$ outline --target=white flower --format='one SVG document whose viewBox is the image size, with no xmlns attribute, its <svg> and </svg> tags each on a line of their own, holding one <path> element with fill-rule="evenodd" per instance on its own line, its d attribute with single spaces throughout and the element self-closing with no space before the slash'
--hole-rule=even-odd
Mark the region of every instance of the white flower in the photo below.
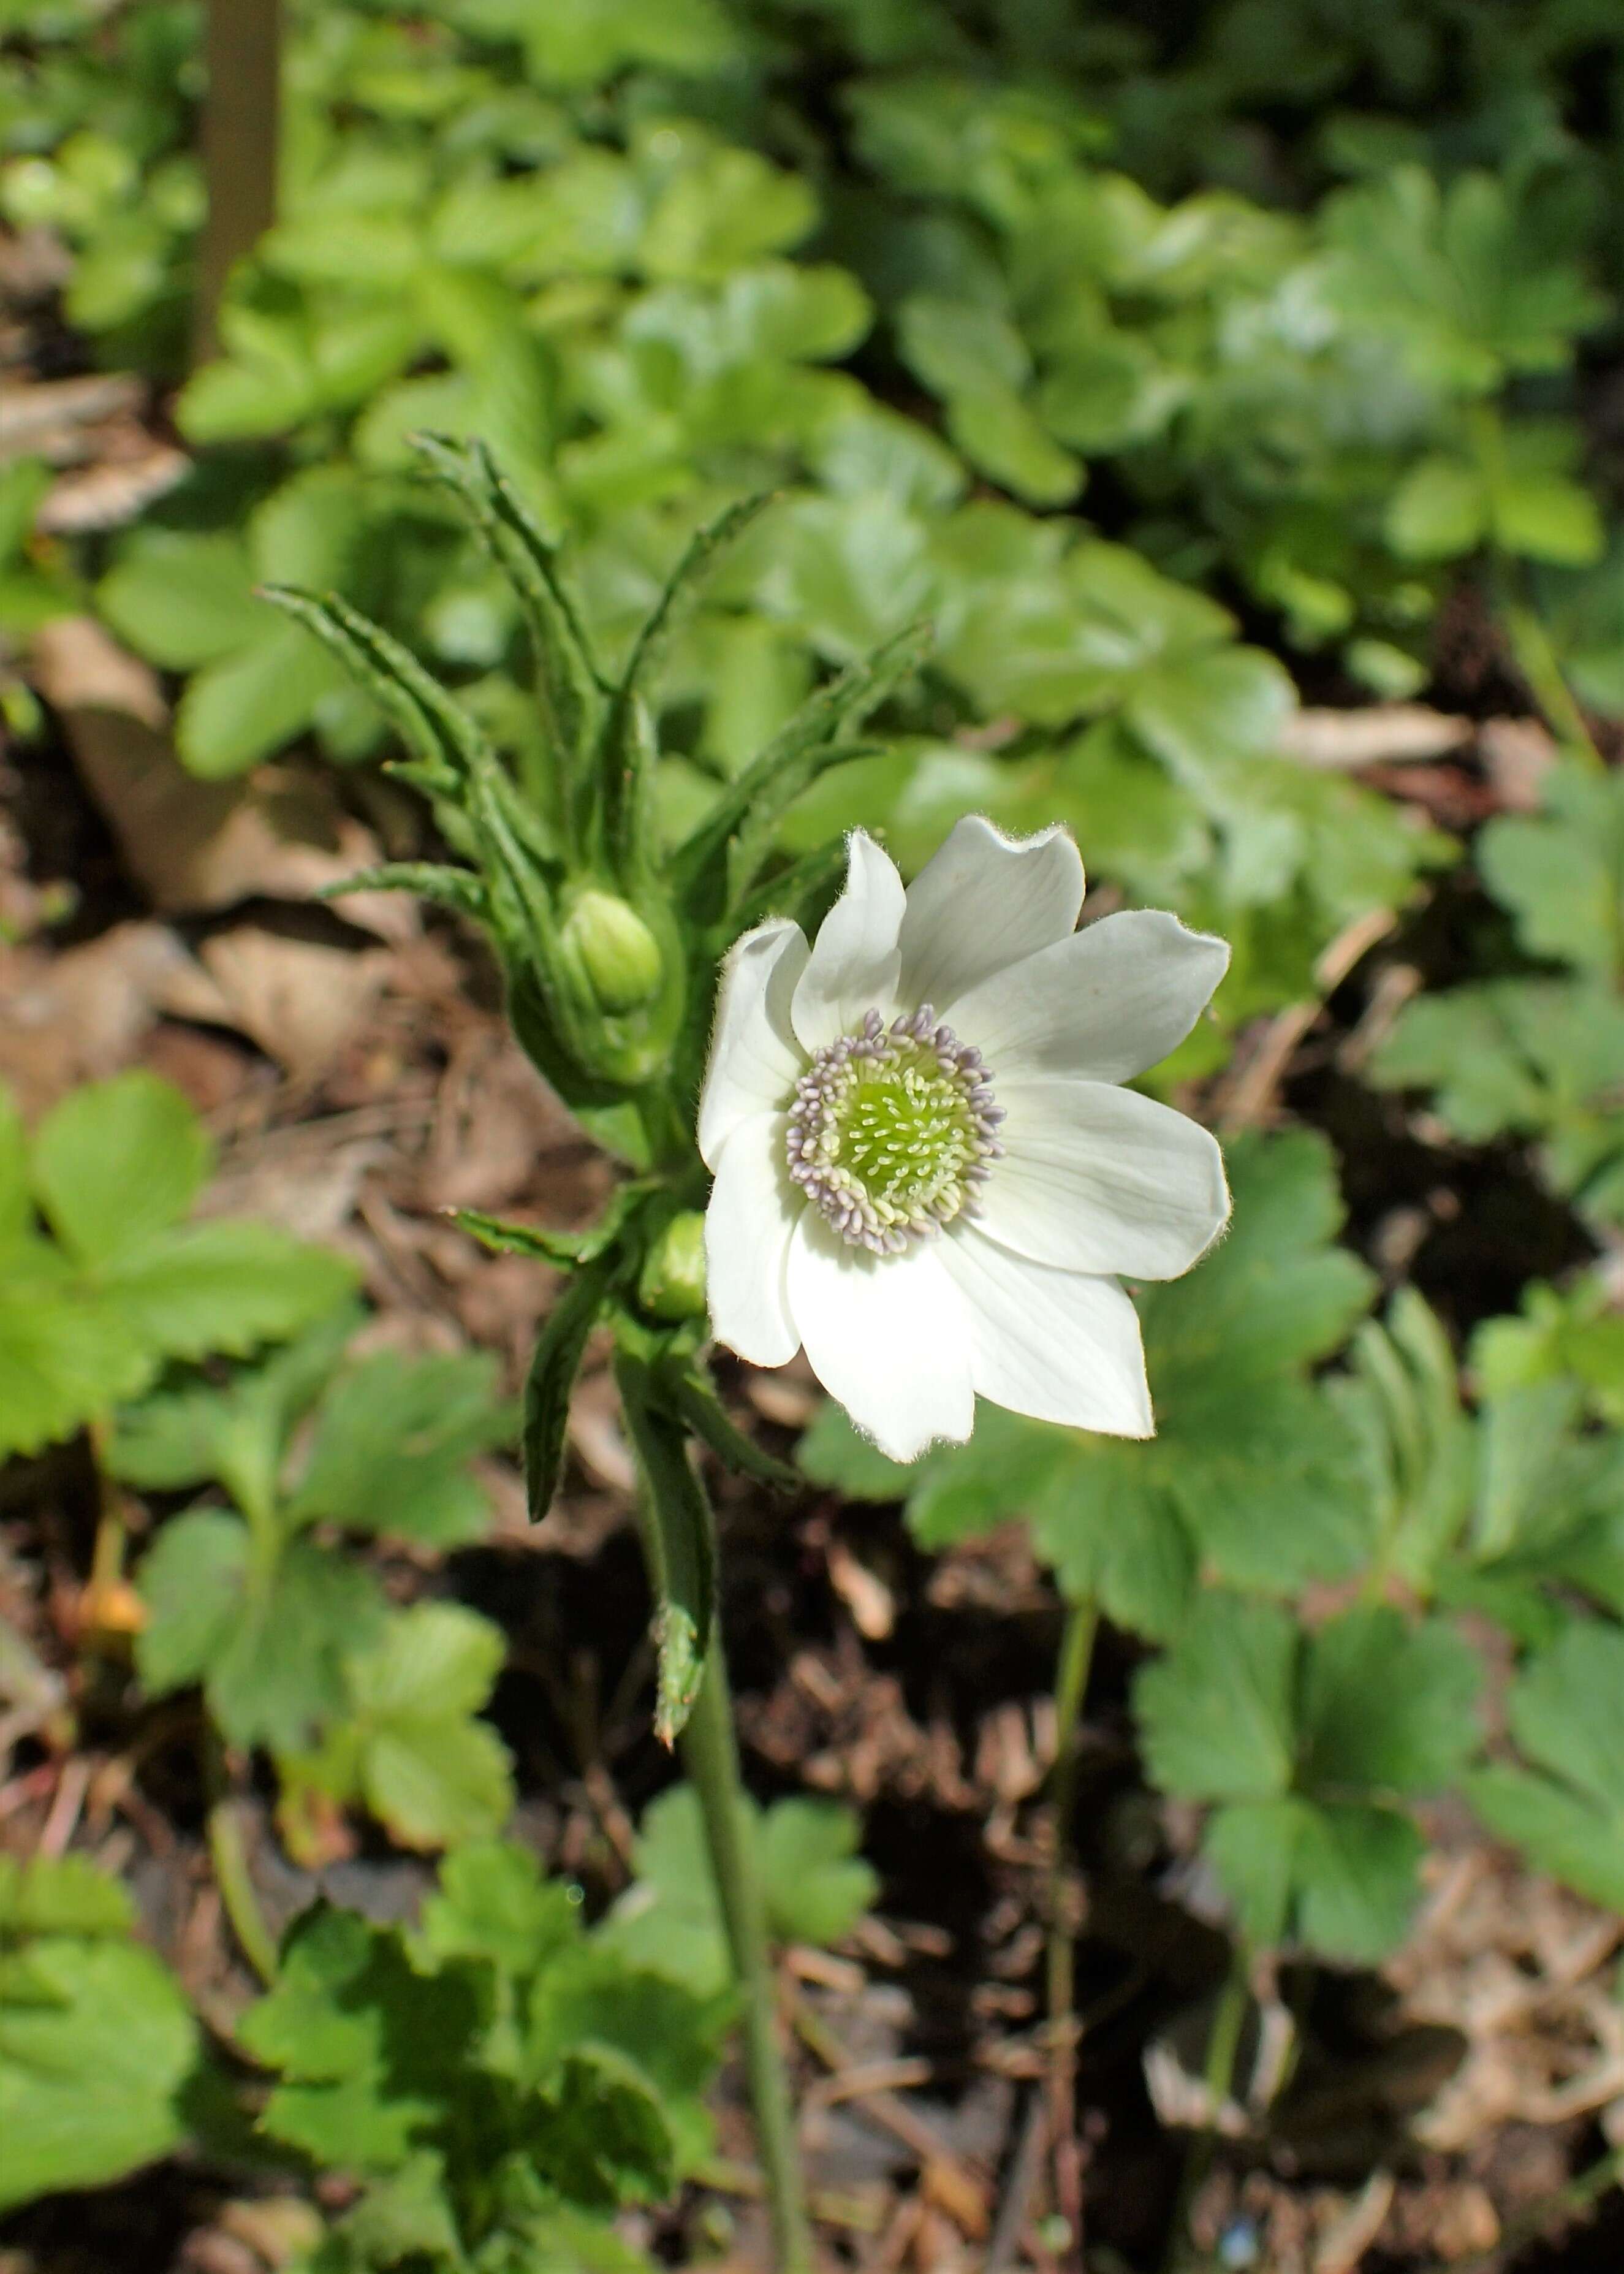
<svg viewBox="0 0 1624 2274">
<path fill-rule="evenodd" d="M 892 861 L 861 831 L 849 839 L 847 885 L 809 948 L 797 923 L 773 919 L 736 942 L 726 960 L 698 1125 L 699 1148 L 715 1179 L 705 1220 L 709 1300 L 716 1337 L 757 1366 L 786 1364 L 803 1344 L 814 1373 L 886 1454 L 906 1462 L 935 1439 L 967 1439 L 976 1396 L 1039 1419 L 1137 1438 L 1154 1433 L 1138 1318 L 1116 1276 L 1163 1280 L 1185 1271 L 1219 1234 L 1229 1210 L 1222 1157 L 1213 1136 L 1172 1109 L 1118 1085 L 1165 1057 L 1189 1032 L 1227 967 L 1228 947 L 1160 912 L 1120 912 L 1077 932 L 1085 881 L 1076 845 L 1058 828 L 1016 843 L 978 817 L 963 819 L 906 892 Z"/>
</svg>

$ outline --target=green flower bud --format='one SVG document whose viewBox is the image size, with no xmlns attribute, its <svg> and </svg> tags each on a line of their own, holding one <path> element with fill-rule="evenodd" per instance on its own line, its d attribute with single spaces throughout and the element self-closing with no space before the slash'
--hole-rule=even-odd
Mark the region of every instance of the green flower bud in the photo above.
<svg viewBox="0 0 1624 2274">
<path fill-rule="evenodd" d="M 643 918 L 623 899 L 598 888 L 586 888 L 574 899 L 563 927 L 560 943 L 567 959 L 582 977 L 599 1010 L 613 1015 L 627 1013 L 653 1001 L 660 990 L 664 973 L 659 945 Z"/>
<path fill-rule="evenodd" d="M 701 1211 L 687 1210 L 674 1216 L 646 1257 L 638 1283 L 639 1306 L 651 1316 L 674 1323 L 703 1314 L 706 1306 L 706 1273 L 704 1246 L 704 1217 Z"/>
</svg>

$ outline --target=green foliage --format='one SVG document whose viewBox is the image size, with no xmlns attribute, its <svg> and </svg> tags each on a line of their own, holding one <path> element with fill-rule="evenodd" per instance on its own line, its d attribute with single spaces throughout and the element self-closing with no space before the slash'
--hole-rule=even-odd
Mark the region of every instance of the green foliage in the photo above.
<svg viewBox="0 0 1624 2274">
<path fill-rule="evenodd" d="M 449 1548 L 481 1536 L 487 1518 L 484 1495 L 467 1469 L 470 1457 L 511 1436 L 513 1417 L 493 1396 L 494 1363 L 483 1355 L 410 1359 L 393 1352 L 342 1363 L 358 1314 L 344 1308 L 262 1365 L 164 1389 L 120 1414 L 107 1452 L 112 1473 L 152 1492 L 222 1485 L 231 1505 L 196 1504 L 165 1523 L 137 1573 L 148 1618 L 137 1643 L 137 1668 L 148 1691 L 160 1695 L 199 1683 L 212 1718 L 229 1744 L 269 1747 L 283 1774 L 285 1825 L 297 1841 L 303 1809 L 319 1794 L 335 1804 L 363 1803 L 409 1846 L 437 1847 L 499 1828 L 513 1803 L 506 1751 L 478 1715 L 502 1662 L 500 1632 L 483 1619 L 448 1603 L 389 1608 L 375 1577 L 331 1532 Z"/>
<path fill-rule="evenodd" d="M 124 1888 L 79 1857 L 38 1858 L 26 1864 L 0 1856 L 0 2211 L 56 2190 L 103 2186 L 171 2151 L 184 2135 L 184 2097 L 199 2057 L 199 2032 L 182 1992 L 154 1954 L 132 1939 L 133 1911 Z"/>
<path fill-rule="evenodd" d="M 1463 1404 L 1454 1354 L 1436 1318 L 1417 1293 L 1407 1289 L 1395 1297 L 1384 1326 L 1370 1321 L 1354 1337 L 1352 1373 L 1332 1390 L 1363 1439 L 1376 1517 L 1371 1585 L 1397 1581 L 1418 1597 L 1482 1610 L 1522 1641 L 1545 1641 L 1563 1626 L 1578 1595 L 1624 1615 L 1624 1437 L 1580 1428 L 1584 1383 L 1566 1364 L 1520 1355 L 1517 1321 L 1497 1321 L 1477 1338 L 1479 1352 L 1498 1342 L 1505 1356 L 1484 1374 L 1476 1413 Z"/>
<path fill-rule="evenodd" d="M 584 1931 L 568 1888 L 545 1881 L 524 1850 L 485 1840 L 448 1857 L 416 1937 L 320 1906 L 294 1925 L 272 1990 L 244 2017 L 238 2034 L 246 2051 L 276 2076 L 259 2123 L 269 2139 L 361 2182 L 360 2197 L 332 2230 L 312 2263 L 324 2274 L 386 2269 L 632 2268 L 643 2263 L 615 2242 L 609 2220 L 618 2205 L 660 2199 L 709 2151 L 711 2134 L 701 2096 L 713 2072 L 728 2002 L 638 1969 L 601 1935 Z"/>
<path fill-rule="evenodd" d="M 719 1994 L 733 1977 L 719 1907 L 705 1844 L 698 1797 L 691 1787 L 681 1784 L 653 1802 L 643 1817 L 635 1855 L 636 1878 L 599 1931 L 601 1939 L 627 1959 L 706 1994 Z M 876 1874 L 856 1854 L 861 1830 L 852 1811 L 833 1803 L 791 1797 L 761 1811 L 747 1802 L 747 1813 L 771 1933 L 778 1941 L 831 1946 L 849 1932 L 878 1891 Z"/>
<path fill-rule="evenodd" d="M 1137 1676 L 1133 1694 L 1149 1771 L 1162 1791 L 1212 1804 L 1205 1843 L 1247 1940 L 1264 1948 L 1291 1941 L 1327 1957 L 1369 1963 L 1401 1941 L 1417 1893 L 1416 1869 L 1424 1844 L 1402 1802 L 1444 1788 L 1456 1778 L 1478 1739 L 1474 1709 L 1481 1672 L 1471 1647 L 1440 1621 L 1410 1624 L 1389 1607 L 1351 1609 L 1306 1636 L 1285 1608 L 1215 1592 L 1203 1595 L 1172 1648 Z"/>
<path fill-rule="evenodd" d="M 1522 1386 L 1568 1377 L 1591 1413 L 1616 1427 L 1624 1424 L 1624 1321 L 1613 1307 L 1605 1275 L 1599 1271 L 1580 1276 L 1564 1290 L 1536 1282 L 1524 1291 L 1520 1316 L 1485 1321 L 1472 1337 L 1472 1364 L 1485 1394 L 1492 1397 Z"/>
<path fill-rule="evenodd" d="M 1498 818 L 1484 829 L 1477 849 L 1485 885 L 1512 916 L 1518 942 L 1530 960 L 1564 967 L 1564 976 L 1499 976 L 1419 997 L 1407 1005 L 1372 1057 L 1370 1076 L 1385 1088 L 1435 1089 L 1435 1107 L 1452 1132 L 1473 1144 L 1507 1135 L 1537 1140 L 1539 1167 L 1550 1184 L 1586 1215 L 1611 1224 L 1624 1212 L 1624 782 L 1568 758 L 1547 777 L 1538 817 Z"/>
<path fill-rule="evenodd" d="M 4 1241 L 4 1294 L 0 1296 L 0 1451 L 31 1451 L 109 1415 L 115 1405 L 146 1390 L 167 1359 L 199 1359 L 212 1352 L 238 1355 L 296 1332 L 335 1303 L 354 1279 L 347 1261 L 262 1224 L 225 1219 L 187 1221 L 212 1172 L 213 1148 L 201 1124 L 178 1091 L 147 1073 L 133 1073 L 73 1091 L 26 1138 L 11 1101 L 0 1096 L 0 1241 Z"/>
<path fill-rule="evenodd" d="M 191 674 L 177 719 L 176 747 L 187 765 L 206 779 L 235 773 L 314 729 L 334 757 L 356 759 L 376 749 L 383 725 L 377 712 L 350 684 L 340 665 L 297 625 L 277 616 L 255 596 L 259 586 L 274 582 L 342 587 L 360 599 L 380 597 L 389 589 L 390 549 L 384 498 L 353 471 L 337 466 L 314 469 L 290 480 L 251 514 L 243 534 L 155 528 L 135 531 L 96 595 L 102 613 L 122 638 L 153 660 Z"/>
<path fill-rule="evenodd" d="M 41 459 L 21 457 L 0 467 L 0 639 L 8 647 L 22 644 L 49 619 L 83 605 L 82 594 L 58 547 L 34 535 L 34 516 L 52 483 L 49 469 Z"/>
<path fill-rule="evenodd" d="M 831 100 L 806 113 L 778 22 L 695 6 L 693 41 L 619 7 L 554 39 L 508 8 L 464 6 L 429 25 L 342 6 L 294 20 L 283 211 L 222 311 L 220 358 L 188 381 L 178 415 L 194 443 L 253 445 L 255 459 L 207 465 L 117 544 L 99 603 L 123 637 L 187 680 L 177 721 L 181 753 L 199 773 L 228 773 L 307 733 L 343 762 L 381 747 L 381 707 L 309 635 L 252 600 L 256 583 L 343 592 L 417 659 L 461 681 L 470 710 L 542 809 L 556 800 L 555 751 L 513 684 L 524 614 L 440 500 L 408 480 L 411 437 L 427 429 L 493 449 L 538 530 L 580 546 L 579 625 L 611 676 L 691 536 L 730 501 L 775 489 L 780 500 L 666 646 L 643 691 L 665 732 L 650 791 L 671 836 L 692 830 L 818 679 L 926 616 L 939 629 L 936 667 L 891 692 L 886 727 L 910 738 L 890 767 L 851 771 L 783 831 L 792 851 L 856 820 L 885 823 L 910 864 L 965 810 L 1073 822 L 1101 871 L 1239 939 L 1225 1021 L 1297 998 L 1319 950 L 1353 917 L 1405 902 L 1447 844 L 1357 784 L 1275 756 L 1290 683 L 1202 585 L 1242 586 L 1302 644 L 1336 643 L 1381 691 L 1409 691 L 1451 553 L 1485 540 L 1558 561 L 1588 557 L 1594 514 L 1570 477 L 1572 426 L 1501 414 L 1502 386 L 1530 372 L 1559 375 L 1600 308 L 1582 221 L 1524 180 L 1392 164 L 1298 220 L 1210 185 L 1165 202 L 1103 162 L 1100 104 L 1122 93 L 1121 137 L 1142 143 L 1148 95 L 1116 48 L 1045 62 L 1039 96 L 1019 38 L 987 49 L 921 0 L 869 36 L 845 12 L 819 19 Z M 169 88 L 137 130 L 121 81 L 145 85 L 184 20 L 144 1 L 169 46 L 63 60 L 33 139 L 0 172 L 0 205 L 55 222 L 103 285 L 75 319 L 162 364 L 197 195 Z M 1037 516 L 1083 493 L 1086 460 L 1109 460 L 1113 533 Z M 1485 496 L 1440 545 L 1422 506 L 1439 468 Z M 38 107 L 35 57 L 15 66 Z"/>
<path fill-rule="evenodd" d="M 1486 825 L 1474 849 L 1487 890 L 1513 916 L 1520 943 L 1530 957 L 1560 964 L 1603 982 L 1624 983 L 1624 778 L 1590 772 L 1571 762 L 1554 770 L 1545 786 L 1542 813 L 1535 818 L 1501 817 Z"/>
<path fill-rule="evenodd" d="M 1620 1746 L 1616 1703 L 1624 1670 L 1624 1633 L 1596 1623 L 1575 1623 L 1525 1668 L 1512 1688 L 1506 1709 L 1510 1733 L 1521 1758 L 1486 1765 L 1468 1780 L 1467 1794 L 1492 1833 L 1523 1849 L 1533 1863 L 1611 1909 L 1624 1901 L 1624 1747 Z"/>
<path fill-rule="evenodd" d="M 715 1613 L 710 1517 L 688 1438 L 774 1481 L 710 1385 L 696 1321 L 654 1300 L 680 1131 L 652 1095 L 697 1087 L 717 952 L 763 912 L 821 913 L 844 828 L 882 827 L 908 871 L 972 809 L 1015 831 L 1067 822 L 1107 889 L 1170 906 L 1235 944 L 1222 1000 L 1157 1086 L 1215 1072 L 1242 1021 L 1318 994 L 1326 945 L 1376 912 L 1402 910 L 1455 849 L 1402 803 L 1280 750 L 1296 693 L 1274 647 L 1318 651 L 1380 697 L 1424 689 L 1440 606 L 1469 579 L 1545 645 L 1582 704 L 1624 716 L 1624 568 L 1604 453 L 1587 456 L 1573 371 L 1613 311 L 1624 34 L 1604 9 L 1237 0 L 1172 28 L 1115 11 L 670 0 L 466 0 L 418 15 L 342 1 L 292 11 L 281 212 L 220 312 L 221 351 L 177 396 L 193 472 L 132 529 L 80 548 L 34 529 L 51 474 L 24 458 L 0 478 L 0 637 L 17 644 L 85 589 L 122 640 L 179 680 L 177 745 L 199 776 L 229 776 L 304 737 L 342 764 L 384 756 L 431 802 L 442 853 L 356 881 L 415 891 L 489 934 L 520 1042 L 586 1127 L 635 1172 L 584 1236 L 466 1220 L 477 1237 L 565 1270 L 527 1386 L 522 1426 L 532 1514 L 560 1483 L 571 1388 L 590 1335 L 607 1334 L 640 1463 L 661 1487 L 650 1531 L 665 1736 L 694 1698 Z M 496 1831 L 513 1800 L 507 1754 L 481 1713 L 501 1665 L 497 1630 L 434 1594 L 398 1608 L 357 1543 L 393 1540 L 430 1561 L 484 1528 L 471 1458 L 514 1430 L 477 1359 L 346 1359 L 345 1268 L 259 1227 L 188 1220 L 210 1170 L 198 1123 L 162 1086 L 134 1076 L 71 1098 L 33 1138 L 0 1125 L 0 1449 L 32 1449 L 120 1407 L 109 1465 L 142 1491 L 205 1495 L 164 1519 L 141 1564 L 138 1672 L 156 1695 L 196 1684 L 226 1742 L 273 1755 L 289 1839 L 312 1859 L 335 1809 L 365 1808 L 405 1846 L 455 1846 L 415 1936 L 323 1912 L 303 1923 L 244 2041 L 272 2071 L 267 2137 L 361 2182 L 312 2271 L 630 2267 L 608 2219 L 695 2166 L 727 1965 L 693 1795 L 650 1810 L 635 1885 L 598 1932 Z M 1324 1144 L 1301 1133 L 1235 1146 L 1235 1230 L 1188 1280 L 1141 1296 L 1159 1436 L 1124 1444 L 983 1412 L 974 1443 L 898 1471 L 825 1412 L 801 1449 L 804 1472 L 860 1497 L 899 1498 L 927 1547 L 1021 1520 L 1064 1591 L 1166 1648 L 1135 1689 L 1147 1768 L 1158 1788 L 1207 1806 L 1207 1849 L 1247 1941 L 1367 1962 L 1402 1935 L 1415 1887 L 1414 1799 L 1464 1783 L 1487 1825 L 1600 1901 L 1624 1901 L 1615 1697 L 1624 1590 L 1624 1342 L 1605 1269 L 1477 1329 L 1466 1372 L 1418 1295 L 1371 1321 Z M 1500 922 L 1461 986 L 1410 1002 L 1373 1057 L 1378 1085 L 1421 1092 L 1460 1142 L 1515 1141 L 1604 1238 L 1624 1219 L 1624 808 L 1617 776 L 1568 757 L 1534 816 L 1491 822 L 1473 852 Z M 64 315 L 109 365 L 179 379 L 202 191 L 191 150 L 199 10 L 183 0 L 15 0 L 0 12 L 0 216 L 71 248 Z M 48 1920 L 0 1879 L 0 2092 L 57 2069 L 105 2115 L 66 2127 L 67 2088 L 45 2084 L 26 2189 L 108 2177 L 176 2139 L 174 1997 L 96 1886 L 58 1866 Z M 845 1813 L 794 1800 L 748 1818 L 779 1939 L 838 1939 L 874 1893 Z M 1482 1767 L 1461 1610 L 1497 1623 L 1520 1654 L 1503 1756 Z M 104 2050 L 109 2002 L 132 2013 L 129 2043 Z"/>
<path fill-rule="evenodd" d="M 1204 1569 L 1234 1586 L 1289 1595 L 1311 1580 L 1342 1577 L 1361 1568 L 1370 1540 L 1356 1439 L 1335 1401 L 1309 1375 L 1312 1364 L 1337 1349 L 1371 1298 L 1369 1275 L 1333 1241 L 1342 1214 L 1328 1148 L 1309 1133 L 1238 1143 L 1229 1156 L 1236 1209 L 1231 1233 L 1186 1279 L 1146 1291 L 1140 1306 L 1159 1434 L 1144 1444 L 1099 1437 L 983 1409 L 969 1446 L 933 1451 L 911 1471 L 882 1461 L 831 1406 L 803 1440 L 799 1458 L 809 1476 L 862 1497 L 907 1496 L 908 1524 L 924 1546 L 944 1546 L 1019 1516 L 1069 1595 L 1094 1598 L 1116 1623 L 1160 1638 L 1179 1629 Z"/>
<path fill-rule="evenodd" d="M 350 1647 L 342 1653 L 343 1702 L 319 1753 L 283 1762 L 294 1796 L 311 1787 L 340 1803 L 359 1798 L 404 1846 L 435 1849 L 485 1834 L 504 1824 L 515 1801 L 508 1755 L 494 1731 L 476 1717 L 488 1700 L 504 1659 L 503 1636 L 490 1622 L 455 1604 L 425 1602 L 392 1615 L 371 1647 Z"/>
</svg>

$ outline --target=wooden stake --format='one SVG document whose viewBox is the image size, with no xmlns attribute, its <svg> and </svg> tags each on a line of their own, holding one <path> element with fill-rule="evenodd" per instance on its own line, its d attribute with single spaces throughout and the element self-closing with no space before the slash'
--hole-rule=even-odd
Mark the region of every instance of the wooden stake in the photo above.
<svg viewBox="0 0 1624 2274">
<path fill-rule="evenodd" d="M 229 274 L 275 219 L 281 90 L 281 29 L 279 0 L 207 0 L 205 50 L 207 86 L 202 110 L 201 154 L 208 212 L 201 240 L 192 345 L 194 368 L 216 352 L 218 312 Z"/>
</svg>

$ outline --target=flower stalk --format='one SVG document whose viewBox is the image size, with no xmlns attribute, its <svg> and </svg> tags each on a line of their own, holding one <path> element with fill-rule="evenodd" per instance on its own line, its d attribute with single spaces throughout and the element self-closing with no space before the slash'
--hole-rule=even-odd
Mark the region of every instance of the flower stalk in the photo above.
<svg viewBox="0 0 1624 2274">
<path fill-rule="evenodd" d="M 1082 2171 L 1076 2122 L 1076 2081 L 1079 2028 L 1075 2008 L 1074 1944 L 1079 1927 L 1072 1881 L 1073 1824 L 1081 1761 L 1082 1715 L 1099 1624 L 1098 1607 L 1091 1596 L 1068 1606 L 1061 1642 L 1055 1687 L 1056 1749 L 1049 1785 L 1052 1825 L 1047 1892 L 1046 1984 L 1049 2040 L 1048 2091 L 1049 2135 L 1057 2206 L 1071 2230 L 1072 2254 L 1079 2261 L 1082 2210 Z"/>
<path fill-rule="evenodd" d="M 718 1631 L 713 1631 L 702 1683 L 681 1738 L 685 1764 L 699 1797 L 728 1944 L 743 2007 L 741 2023 L 778 2274 L 813 2274 L 812 2240 L 788 2078 L 779 2032 L 764 1903 L 744 1803 L 726 1660 Z"/>
</svg>

